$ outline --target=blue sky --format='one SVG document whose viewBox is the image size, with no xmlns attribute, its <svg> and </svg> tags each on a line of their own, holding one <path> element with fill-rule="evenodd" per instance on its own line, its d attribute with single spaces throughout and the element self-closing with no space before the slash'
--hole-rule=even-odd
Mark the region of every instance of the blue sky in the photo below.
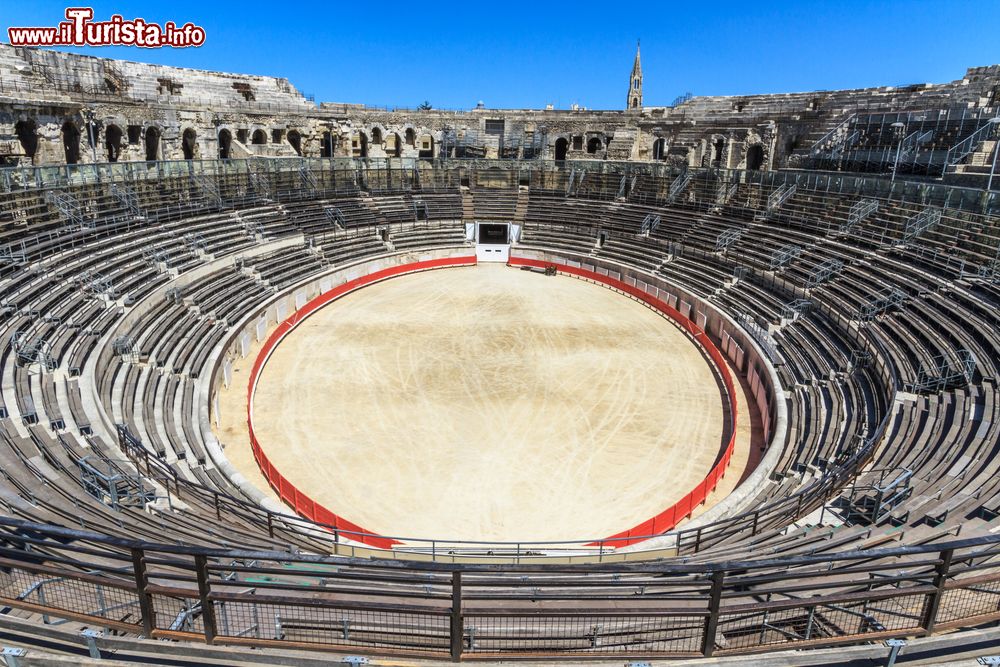
<svg viewBox="0 0 1000 667">
<path fill-rule="evenodd" d="M 1000 0 L 822 1 L 613 2 L 556 4 L 509 2 L 276 2 L 213 3 L 209 1 L 92 2 L 97 21 L 116 13 L 160 23 L 190 21 L 207 29 L 206 45 L 190 49 L 105 47 L 79 50 L 87 54 L 180 66 L 287 77 L 302 91 L 318 100 L 412 107 L 427 99 L 438 108 L 471 108 L 481 99 L 487 106 L 506 108 L 580 105 L 598 109 L 623 108 L 636 39 L 642 38 L 645 104 L 664 105 L 685 92 L 712 95 L 788 92 L 946 81 L 962 77 L 966 67 L 1000 63 Z M 27 25 L 54 25 L 63 18 L 66 2 L 0 0 L 0 28 Z"/>
</svg>

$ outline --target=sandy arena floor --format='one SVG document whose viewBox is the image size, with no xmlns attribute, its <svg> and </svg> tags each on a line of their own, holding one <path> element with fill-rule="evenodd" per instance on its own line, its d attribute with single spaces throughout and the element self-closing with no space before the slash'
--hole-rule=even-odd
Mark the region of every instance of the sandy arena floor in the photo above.
<svg viewBox="0 0 1000 667">
<path fill-rule="evenodd" d="M 724 426 L 722 399 L 711 369 L 695 344 L 670 322 L 641 305 L 608 289 L 565 276 L 553 278 L 497 265 L 424 272 L 376 284 L 338 300 L 310 317 L 279 345 L 263 371 L 255 400 L 255 429 L 268 457 L 297 487 L 334 512 L 380 534 L 492 541 L 573 539 L 606 536 L 628 528 L 665 509 L 693 488 L 711 468 L 720 447 Z M 235 467 L 266 489 L 246 443 L 244 391 L 252 355 L 234 368 L 234 385 L 222 395 L 220 436 Z M 740 448 L 716 500 L 734 486 L 746 462 L 751 430 L 741 395 Z"/>
</svg>

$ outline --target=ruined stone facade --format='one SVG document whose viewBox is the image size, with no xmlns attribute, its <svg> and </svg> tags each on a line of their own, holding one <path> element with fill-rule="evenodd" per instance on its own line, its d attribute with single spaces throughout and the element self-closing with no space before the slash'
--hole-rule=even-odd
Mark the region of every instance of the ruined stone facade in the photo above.
<svg viewBox="0 0 1000 667">
<path fill-rule="evenodd" d="M 858 110 L 883 111 L 967 109 L 982 113 L 1000 105 L 1000 66 L 969 69 L 963 78 L 949 83 L 823 92 L 725 97 L 694 97 L 671 107 L 642 106 L 642 73 L 637 52 L 630 80 L 628 108 L 619 111 L 474 109 L 466 112 L 430 110 L 384 110 L 357 104 L 313 103 L 285 79 L 202 71 L 103 59 L 56 52 L 0 45 L 0 164 L 39 165 L 117 161 L 240 158 L 250 156 L 460 157 L 619 160 L 655 160 L 680 165 L 759 169 L 795 168 L 814 144 Z"/>
</svg>

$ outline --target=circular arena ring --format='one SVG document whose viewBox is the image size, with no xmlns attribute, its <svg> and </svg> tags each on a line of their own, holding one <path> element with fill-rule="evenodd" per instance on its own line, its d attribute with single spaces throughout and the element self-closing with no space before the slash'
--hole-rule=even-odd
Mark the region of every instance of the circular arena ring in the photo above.
<svg viewBox="0 0 1000 667">
<path fill-rule="evenodd" d="M 2 171 L 0 274 L 4 336 L 0 389 L 0 599 L 4 631 L 76 645 L 81 628 L 114 630 L 96 642 L 123 658 L 179 641 L 192 660 L 227 661 L 247 647 L 278 663 L 293 649 L 443 659 L 660 659 L 836 647 L 835 660 L 884 658 L 881 640 L 905 637 L 929 650 L 966 641 L 995 641 L 1000 611 L 999 460 L 1000 202 L 995 194 L 943 185 L 805 172 L 678 169 L 663 164 L 598 161 L 267 159 L 9 169 Z M 555 543 L 476 544 L 453 537 L 396 544 L 321 512 L 277 479 L 274 495 L 247 447 L 246 409 L 231 409 L 229 399 L 248 400 L 249 366 L 286 320 L 304 317 L 309 303 L 374 275 L 475 254 L 468 228 L 484 221 L 511 226 L 511 260 L 592 279 L 668 314 L 703 343 L 731 397 L 746 396 L 747 408 L 728 406 L 755 435 L 746 466 L 730 467 L 713 500 L 694 510 L 725 471 L 727 446 L 685 503 L 622 534 Z"/>
<path fill-rule="evenodd" d="M 675 323 L 680 330 L 684 331 L 710 361 L 710 368 L 721 379 L 728 422 L 721 449 L 706 475 L 688 492 L 664 509 L 636 526 L 599 540 L 578 540 L 583 545 L 617 549 L 631 545 L 673 529 L 709 497 L 724 476 L 732 458 L 736 443 L 737 406 L 736 391 L 728 366 L 719 349 L 694 322 L 664 301 L 634 285 L 605 274 L 583 268 L 531 259 L 510 258 L 509 266 L 547 268 L 608 287 L 634 299 Z M 270 486 L 286 504 L 306 519 L 329 526 L 340 536 L 383 549 L 415 540 L 411 538 L 386 537 L 374 534 L 335 514 L 289 480 L 268 457 L 254 427 L 254 399 L 262 372 L 273 352 L 307 318 L 334 301 L 365 287 L 397 277 L 430 270 L 475 265 L 475 256 L 465 257 L 449 257 L 394 266 L 343 283 L 309 301 L 278 325 L 263 343 L 250 369 L 246 405 L 250 441 L 254 459 Z M 325 456 L 326 444 L 310 434 L 307 453 L 297 455 L 309 460 L 307 467 L 323 469 L 320 459 Z M 304 349 L 295 353 L 308 358 L 308 348 L 318 342 L 311 339 Z M 545 546 L 525 539 L 520 543 L 526 548 Z M 287 382 L 281 382 L 272 394 L 288 391 Z M 498 549 L 517 548 L 517 543 L 495 544 Z M 336 393 L 316 399 L 320 403 L 336 399 Z M 320 340 L 330 345 L 329 334 L 324 327 Z M 446 476 L 463 474 L 441 470 L 441 474 Z M 624 476 L 618 483 L 627 484 L 633 481 Z M 365 412 L 356 415 L 356 419 L 365 419 Z M 684 456 L 684 449 L 678 449 L 677 456 Z M 539 511 L 529 506 L 527 512 Z M 426 543 L 431 540 L 423 539 L 416 543 Z M 692 420 L 694 416 L 685 414 L 685 418 Z M 640 459 L 648 465 L 647 456 Z"/>
</svg>

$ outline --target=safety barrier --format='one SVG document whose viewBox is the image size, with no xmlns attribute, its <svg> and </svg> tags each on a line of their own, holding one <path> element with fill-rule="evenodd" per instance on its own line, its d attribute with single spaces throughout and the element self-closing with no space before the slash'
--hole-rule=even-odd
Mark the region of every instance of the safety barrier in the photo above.
<svg viewBox="0 0 1000 667">
<path fill-rule="evenodd" d="M 509 265 L 542 268 L 553 266 L 560 272 L 599 282 L 625 293 L 655 309 L 672 320 L 694 338 L 711 359 L 725 386 L 731 417 L 731 432 L 724 448 L 710 472 L 695 488 L 670 507 L 653 517 L 630 529 L 606 538 L 616 547 L 622 547 L 637 543 L 672 529 L 702 504 L 724 476 L 734 452 L 737 417 L 737 407 L 735 387 L 727 364 L 720 351 L 705 332 L 690 319 L 663 301 L 636 287 L 618 279 L 591 270 L 556 262 L 520 257 L 510 257 Z M 591 546 L 604 546 L 600 541 Z"/>
<path fill-rule="evenodd" d="M 352 539 L 377 548 L 390 549 L 400 541 L 375 535 L 361 527 L 337 515 L 302 492 L 273 465 L 266 455 L 254 431 L 253 422 L 253 401 L 259 374 L 274 350 L 284 337 L 309 316 L 331 302 L 368 285 L 402 275 L 429 270 L 477 264 L 475 256 L 440 258 L 390 267 L 346 282 L 314 298 L 283 321 L 267 339 L 256 358 L 250 373 L 247 394 L 247 421 L 251 447 L 256 461 L 264 477 L 283 502 L 305 518 L 350 534 Z"/>
</svg>

